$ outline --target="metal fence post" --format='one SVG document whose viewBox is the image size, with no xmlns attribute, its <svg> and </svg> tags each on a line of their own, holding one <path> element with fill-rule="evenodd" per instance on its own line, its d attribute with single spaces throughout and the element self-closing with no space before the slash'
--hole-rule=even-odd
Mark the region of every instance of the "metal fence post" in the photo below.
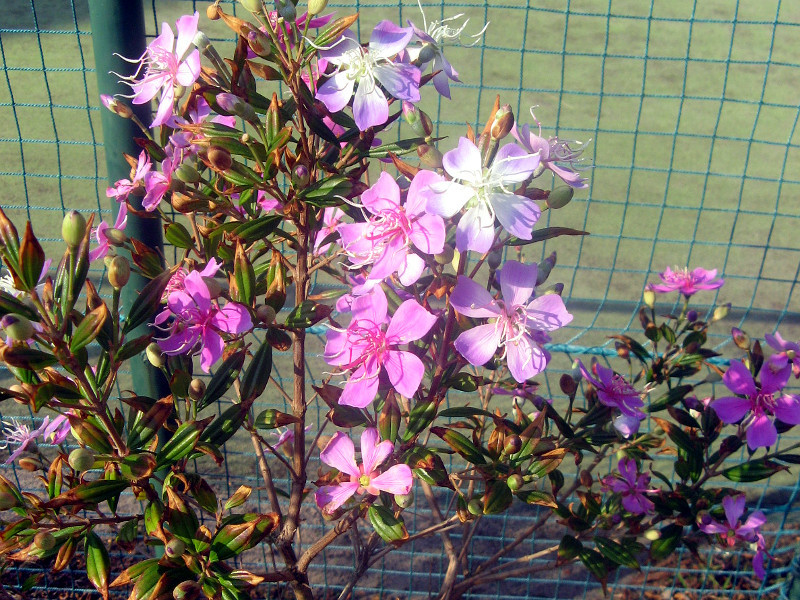
<svg viewBox="0 0 800 600">
<path fill-rule="evenodd" d="M 119 57 L 137 58 L 142 55 L 146 47 L 143 4 L 141 0 L 89 0 L 89 8 L 98 87 L 100 94 L 130 94 L 130 86 L 119 82 L 119 75 L 130 75 L 137 66 Z M 124 119 L 103 108 L 101 112 L 103 138 L 109 183 L 129 177 L 130 167 L 123 158 L 123 153 L 138 157 L 140 150 L 133 138 L 143 136 L 137 126 L 129 119 Z M 144 361 L 132 360 L 130 364 L 132 373 L 134 390 L 137 394 L 158 399 L 170 393 L 162 373 Z M 162 255 L 163 245 L 160 220 L 143 218 L 128 213 L 126 234 L 141 241 Z M 122 290 L 122 310 L 127 311 L 147 280 L 139 274 L 132 273 L 129 284 Z M 151 118 L 149 104 L 130 106 L 142 122 L 149 123 Z M 131 338 L 146 333 L 148 324 L 131 333 Z M 129 200 L 136 208 L 141 209 L 140 198 L 131 195 Z M 119 205 L 112 200 L 112 208 L 116 214 Z"/>
</svg>

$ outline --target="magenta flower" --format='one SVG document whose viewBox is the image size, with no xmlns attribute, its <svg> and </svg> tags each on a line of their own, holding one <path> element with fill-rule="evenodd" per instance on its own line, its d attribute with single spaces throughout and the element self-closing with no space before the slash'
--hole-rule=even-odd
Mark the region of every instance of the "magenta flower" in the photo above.
<svg viewBox="0 0 800 600">
<path fill-rule="evenodd" d="M 747 445 L 751 449 L 773 446 L 777 440 L 777 430 L 771 418 L 773 415 L 785 423 L 793 425 L 800 424 L 800 396 L 781 393 L 791 374 L 791 366 L 787 363 L 782 366 L 767 361 L 760 373 L 761 381 L 758 385 L 749 370 L 741 362 L 733 361 L 723 377 L 726 388 L 738 395 L 719 398 L 711 402 L 711 406 L 724 423 L 730 424 L 740 422 L 747 414 L 751 415 L 741 424 L 746 430 Z"/>
<path fill-rule="evenodd" d="M 800 360 L 797 359 L 800 354 L 800 344 L 787 341 L 783 339 L 779 332 L 776 331 L 774 335 L 768 334 L 765 335 L 765 340 L 769 346 L 778 352 L 769 357 L 770 363 L 776 365 L 778 369 L 783 368 L 787 363 L 792 363 L 792 371 L 795 377 L 800 377 Z"/>
<path fill-rule="evenodd" d="M 396 181 L 385 170 L 374 185 L 361 195 L 364 208 L 372 215 L 366 223 L 345 224 L 338 227 L 342 246 L 354 265 L 361 266 L 369 264 L 373 266 L 367 279 L 382 280 L 398 271 L 400 282 L 407 287 L 419 279 L 425 267 L 425 261 L 409 247 L 413 244 L 421 253 L 432 255 L 442 253 L 445 237 L 444 221 L 438 216 L 425 213 L 426 191 L 430 182 L 440 180 L 439 176 L 429 171 L 420 171 L 412 180 L 405 204 L 400 203 L 400 189 Z"/>
<path fill-rule="evenodd" d="M 673 272 L 668 266 L 659 276 L 664 284 L 648 284 L 648 289 L 660 293 L 669 293 L 677 290 L 687 298 L 702 290 L 711 290 L 720 288 L 724 283 L 723 279 L 714 280 L 717 274 L 717 270 L 706 270 L 702 268 L 697 268 L 691 271 L 687 268 L 682 269 L 676 268 Z"/>
<path fill-rule="evenodd" d="M 711 535 L 716 535 L 721 544 L 726 548 L 734 548 L 739 541 L 756 545 L 756 554 L 753 560 L 753 564 L 756 575 L 763 579 L 765 575 L 764 562 L 765 546 L 764 537 L 757 531 L 767 520 L 765 515 L 760 511 L 755 511 L 750 514 L 744 523 L 738 523 L 744 512 L 745 504 L 745 494 L 734 496 L 727 496 L 721 501 L 725 512 L 726 522 L 717 521 L 706 514 L 699 524 L 700 530 Z"/>
<path fill-rule="evenodd" d="M 591 369 L 597 374 L 596 379 L 592 374 L 579 360 L 579 367 L 582 374 L 596 390 L 599 403 L 619 410 L 621 414 L 616 417 L 613 424 L 623 437 L 628 438 L 639 430 L 640 421 L 644 419 L 646 415 L 641 409 L 644 403 L 639 392 L 619 374 L 615 373 L 612 369 L 604 367 L 594 360 Z"/>
<path fill-rule="evenodd" d="M 540 207 L 533 201 L 509 191 L 530 177 L 539 164 L 538 156 L 527 153 L 516 144 L 507 144 L 499 150 L 493 163 L 487 170 L 483 168 L 481 154 L 477 147 L 466 138 L 461 137 L 457 148 L 444 154 L 443 165 L 446 172 L 452 177 L 453 181 L 436 180 L 430 184 L 431 195 L 427 205 L 428 212 L 450 218 L 466 206 L 466 211 L 459 221 L 456 231 L 456 246 L 460 251 L 469 250 L 484 253 L 489 251 L 494 241 L 495 233 L 495 220 L 499 221 L 503 228 L 516 237 L 526 240 L 532 239 L 532 230 L 540 215 Z"/>
<path fill-rule="evenodd" d="M 253 327 L 248 309 L 243 305 L 231 302 L 220 308 L 216 302 L 212 302 L 210 291 L 200 272 L 194 270 L 183 278 L 183 290 L 175 291 L 170 294 L 167 303 L 169 307 L 157 315 L 154 321 L 155 325 L 168 333 L 168 337 L 156 340 L 162 351 L 169 355 L 176 355 L 199 352 L 201 356 L 201 367 L 207 374 L 212 366 L 221 356 L 224 348 L 224 342 L 220 333 L 239 335 L 246 333 Z"/>
<path fill-rule="evenodd" d="M 659 491 L 649 487 L 651 478 L 649 474 L 639 473 L 636 461 L 627 457 L 621 459 L 618 463 L 618 472 L 602 479 L 602 484 L 605 489 L 620 495 L 623 508 L 634 515 L 653 513 L 655 507 L 652 501 L 645 496 Z"/>
<path fill-rule="evenodd" d="M 131 180 L 125 179 L 119 180 L 111 187 L 107 188 L 106 192 L 107 198 L 115 198 L 118 202 L 122 203 L 126 202 L 129 195 L 138 187 L 142 185 L 147 174 L 151 170 L 152 166 L 149 156 L 143 149 L 138 158 L 137 166 L 134 170 L 133 179 Z"/>
<path fill-rule="evenodd" d="M 45 416 L 40 426 L 33 431 L 26 425 L 13 418 L 3 421 L 4 430 L 3 431 L 4 439 L 0 441 L 0 448 L 5 448 L 11 444 L 16 444 L 16 448 L 6 460 L 4 464 L 10 464 L 24 452 L 31 443 L 36 441 L 41 436 L 48 443 L 55 445 L 61 444 L 66 438 L 70 430 L 69 422 L 65 416 L 59 415 L 51 422 L 49 416 Z"/>
<path fill-rule="evenodd" d="M 94 233 L 98 243 L 98 247 L 89 252 L 89 260 L 94 261 L 104 257 L 109 253 L 110 245 L 107 235 L 107 231 L 111 227 L 103 220 L 94 231 Z M 121 203 L 113 228 L 121 231 L 125 229 L 127 221 L 127 203 Z"/>
<path fill-rule="evenodd" d="M 145 52 L 138 61 L 140 65 L 135 75 L 128 79 L 134 93 L 132 99 L 133 104 L 143 104 L 149 102 L 161 91 L 161 96 L 155 118 L 150 127 L 155 127 L 166 123 L 173 114 L 173 105 L 175 98 L 175 86 L 179 85 L 189 89 L 200 76 L 200 54 L 196 48 L 191 50 L 194 38 L 197 33 L 199 13 L 195 11 L 194 15 L 185 15 L 179 18 L 176 24 L 178 35 L 177 39 L 167 23 L 162 23 L 161 34 L 149 44 Z M 141 79 L 136 80 L 143 69 L 144 73 Z"/>
<path fill-rule="evenodd" d="M 147 212 L 151 212 L 155 211 L 171 187 L 173 171 L 178 167 L 179 163 L 173 161 L 171 158 L 167 157 L 161 162 L 161 171 L 151 171 L 145 174 L 144 180 L 144 184 L 146 192 L 142 202 L 142 206 Z"/>
<path fill-rule="evenodd" d="M 316 98 L 322 101 L 330 112 L 334 113 L 342 110 L 349 102 L 355 89 L 353 112 L 357 127 L 362 131 L 372 126 L 377 126 L 386 122 L 389 116 L 388 101 L 378 85 L 379 82 L 394 98 L 415 102 L 420 100 L 419 86 L 420 80 L 420 70 L 414 66 L 392 62 L 392 58 L 404 49 L 413 35 L 412 29 L 400 27 L 384 19 L 372 31 L 368 49 L 363 49 L 352 32 L 346 31 L 341 38 L 329 48 L 320 51 L 320 57 L 337 67 L 329 79 L 318 88 Z"/>
<path fill-rule="evenodd" d="M 509 370 L 516 381 L 522 383 L 544 370 L 550 358 L 549 353 L 541 345 L 551 340 L 546 333 L 567 325 L 574 318 L 567 311 L 561 297 L 556 294 L 547 294 L 528 301 L 534 294 L 534 288 L 539 267 L 534 263 L 527 265 L 514 261 L 506 261 L 500 273 L 500 284 L 503 300 L 495 299 L 484 287 L 464 276 L 459 276 L 457 284 L 450 298 L 451 305 L 460 313 L 469 317 L 490 319 L 494 322 L 475 327 L 460 334 L 453 345 L 471 365 L 481 366 L 490 360 L 500 346 L 504 348 L 503 357 L 507 359 Z"/>
<path fill-rule="evenodd" d="M 538 126 L 538 134 L 534 133 L 529 125 L 525 124 L 520 128 L 515 123 L 512 133 L 523 148 L 530 153 L 539 155 L 540 163 L 537 174 L 547 168 L 573 188 L 587 188 L 586 178 L 580 175 L 577 166 L 583 161 L 582 154 L 584 150 L 582 142 L 573 141 L 567 142 L 554 137 L 547 139 L 542 136 L 541 124 L 531 110 L 531 114 Z"/>
<path fill-rule="evenodd" d="M 314 240 L 314 255 L 324 255 L 330 248 L 330 243 L 322 243 L 330 236 L 335 234 L 342 218 L 346 215 L 340 208 L 334 207 L 326 207 L 323 212 L 323 226 L 318 231 Z"/>
<path fill-rule="evenodd" d="M 395 390 L 405 397 L 411 398 L 420 386 L 424 372 L 424 366 L 421 360 L 411 352 L 396 350 L 397 346 L 421 339 L 433 326 L 437 317 L 426 310 L 415 300 L 408 300 L 402 303 L 389 321 L 387 314 L 387 303 L 385 295 L 379 287 L 375 287 L 371 294 L 354 298 L 351 309 L 352 319 L 346 330 L 330 329 L 327 333 L 327 340 L 324 357 L 328 363 L 352 371 L 339 400 L 339 404 L 363 408 L 368 406 L 378 393 L 380 372 L 385 372 Z"/>
<path fill-rule="evenodd" d="M 350 481 L 343 481 L 337 485 L 323 486 L 316 491 L 315 498 L 317 504 L 324 513 L 332 513 L 354 495 L 366 493 L 373 496 L 379 495 L 383 491 L 393 494 L 409 494 L 413 483 L 411 468 L 404 464 L 393 465 L 381 473 L 377 470 L 393 453 L 393 443 L 387 440 L 378 443 L 380 438 L 376 428 L 368 428 L 361 434 L 361 454 L 362 464 L 358 465 L 355 460 L 355 449 L 352 440 L 342 432 L 337 432 L 320 454 L 321 461 L 348 476 Z"/>
</svg>

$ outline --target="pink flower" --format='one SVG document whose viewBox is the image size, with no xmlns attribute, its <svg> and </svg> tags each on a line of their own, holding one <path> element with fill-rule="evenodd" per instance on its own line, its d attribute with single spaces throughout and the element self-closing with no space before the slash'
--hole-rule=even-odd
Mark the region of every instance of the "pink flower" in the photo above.
<svg viewBox="0 0 800 600">
<path fill-rule="evenodd" d="M 551 340 L 546 333 L 564 326 L 572 321 L 572 315 L 568 313 L 560 296 L 556 294 L 547 294 L 528 301 L 533 295 L 538 269 L 535 263 L 526 265 L 515 261 L 508 261 L 503 265 L 500 275 L 500 285 L 503 300 L 495 299 L 484 287 L 464 276 L 459 276 L 457 284 L 450 298 L 451 305 L 460 313 L 468 317 L 490 319 L 494 322 L 475 327 L 460 334 L 454 345 L 466 360 L 477 367 L 483 365 L 491 359 L 500 346 L 504 347 L 503 358 L 507 358 L 509 370 L 516 381 L 522 383 L 543 371 L 551 356 L 541 345 Z"/>
<path fill-rule="evenodd" d="M 357 126 L 362 132 L 370 127 L 381 125 L 387 121 L 389 116 L 388 102 L 378 83 L 382 85 L 394 98 L 415 102 L 420 100 L 419 86 L 420 80 L 420 70 L 414 66 L 392 62 L 392 58 L 404 49 L 413 35 L 412 28 L 401 28 L 385 19 L 377 24 L 371 35 L 368 49 L 363 49 L 352 32 L 347 31 L 327 49 L 320 50 L 320 57 L 335 65 L 335 71 L 318 89 L 316 98 L 322 101 L 331 113 L 339 112 L 349 103 L 354 91 L 353 114 Z"/>
<path fill-rule="evenodd" d="M 787 363 L 782 367 L 767 360 L 760 372 L 761 381 L 759 386 L 747 367 L 740 362 L 736 361 L 731 363 L 723 378 L 726 388 L 738 395 L 715 399 L 710 405 L 724 423 L 735 423 L 750 415 L 741 425 L 747 429 L 746 436 L 748 447 L 752 449 L 773 446 L 777 440 L 777 430 L 771 418 L 773 415 L 785 423 L 793 425 L 800 424 L 800 397 L 789 394 L 781 394 L 791 374 L 791 366 Z"/>
<path fill-rule="evenodd" d="M 548 169 L 573 188 L 587 188 L 586 178 L 581 176 L 576 166 L 584 160 L 581 156 L 584 150 L 582 142 L 567 142 L 554 137 L 547 139 L 542 136 L 541 125 L 531 110 L 531 114 L 538 126 L 538 135 L 532 131 L 530 126 L 526 124 L 520 128 L 515 123 L 512 134 L 526 151 L 532 154 L 539 154 L 540 164 L 537 175 L 544 169 Z"/>
<path fill-rule="evenodd" d="M 326 207 L 323 212 L 323 225 L 316 234 L 314 242 L 314 255 L 324 255 L 330 248 L 330 243 L 323 243 L 326 239 L 335 234 L 342 218 L 346 215 L 340 208 L 334 207 Z"/>
<path fill-rule="evenodd" d="M 194 271 L 185 276 L 183 283 L 183 290 L 173 292 L 169 295 L 167 308 L 156 316 L 154 324 L 168 332 L 168 337 L 156 340 L 163 352 L 169 355 L 176 355 L 199 352 L 201 356 L 201 367 L 207 374 L 212 365 L 221 357 L 225 344 L 220 333 L 239 335 L 246 333 L 253 327 L 248 309 L 243 305 L 231 302 L 220 308 L 216 302 L 212 302 L 210 291 L 200 272 Z"/>
<path fill-rule="evenodd" d="M 162 23 L 161 34 L 149 44 L 143 56 L 139 59 L 140 65 L 135 75 L 130 78 L 130 84 L 134 93 L 132 99 L 133 104 L 143 104 L 149 102 L 161 91 L 161 96 L 156 116 L 150 127 L 155 127 L 166 123 L 173 114 L 173 105 L 175 98 L 175 86 L 191 87 L 200 76 L 200 55 L 198 49 L 190 50 L 197 31 L 199 13 L 195 11 L 194 15 L 185 15 L 179 18 L 176 24 L 178 36 L 176 41 L 173 31 L 166 23 Z M 139 81 L 135 80 L 143 69 L 145 73 Z"/>
<path fill-rule="evenodd" d="M 629 458 L 624 458 L 619 461 L 618 466 L 619 473 L 603 478 L 602 484 L 605 489 L 616 493 L 620 495 L 623 507 L 629 512 L 635 515 L 651 513 L 655 507 L 652 501 L 647 498 L 645 494 L 656 493 L 657 489 L 649 488 L 650 482 L 650 475 L 639 473 L 636 461 Z"/>
<path fill-rule="evenodd" d="M 491 249 L 495 236 L 495 219 L 507 231 L 518 238 L 526 240 L 532 239 L 532 230 L 542 212 L 535 202 L 510 191 L 530 177 L 539 165 L 539 157 L 534 154 L 529 154 L 515 144 L 506 144 L 498 152 L 491 166 L 484 169 L 480 150 L 470 141 L 462 136 L 456 149 L 448 151 L 443 157 L 443 167 L 453 181 L 440 180 L 431 182 L 430 189 L 432 193 L 427 205 L 428 212 L 450 218 L 466 206 L 466 211 L 459 220 L 456 231 L 456 246 L 459 251 L 472 250 L 483 254 Z"/>
<path fill-rule="evenodd" d="M 776 331 L 774 335 L 768 334 L 765 335 L 765 340 L 769 346 L 778 352 L 769 357 L 769 362 L 781 368 L 790 362 L 792 365 L 792 371 L 795 377 L 800 377 L 800 345 L 796 343 L 787 341 L 783 339 L 779 332 Z"/>
<path fill-rule="evenodd" d="M 619 374 L 615 373 L 612 369 L 604 367 L 594 360 L 591 369 L 596 373 L 597 378 L 578 360 L 579 367 L 582 374 L 596 389 L 599 402 L 607 406 L 618 409 L 621 414 L 614 419 L 614 426 L 625 438 L 629 437 L 637 432 L 641 421 L 647 416 L 641 409 L 644 403 L 639 392 Z"/>
<path fill-rule="evenodd" d="M 49 416 L 45 417 L 39 428 L 31 431 L 29 427 L 21 423 L 17 419 L 3 420 L 3 427 L 4 439 L 0 441 L 0 448 L 6 448 L 10 443 L 18 446 L 4 463 L 10 464 L 25 451 L 30 443 L 34 442 L 41 436 L 46 442 L 56 445 L 61 444 L 66 438 L 70 430 L 69 422 L 65 416 L 59 415 L 51 422 Z"/>
<path fill-rule="evenodd" d="M 327 333 L 327 340 L 324 357 L 328 363 L 352 371 L 339 400 L 340 404 L 363 408 L 369 405 L 378 393 L 380 372 L 385 372 L 394 388 L 404 397 L 411 398 L 420 386 L 424 372 L 424 366 L 421 360 L 411 352 L 396 350 L 397 346 L 422 338 L 433 326 L 437 317 L 427 311 L 415 300 L 407 300 L 400 305 L 390 321 L 387 317 L 387 303 L 385 295 L 379 287 L 375 287 L 371 294 L 355 298 L 351 304 L 352 319 L 346 330 L 330 329 Z"/>
<path fill-rule="evenodd" d="M 89 260 L 94 261 L 103 258 L 107 255 L 110 248 L 110 244 L 107 236 L 107 232 L 110 227 L 106 222 L 102 221 L 94 231 L 94 233 L 98 243 L 98 247 L 89 252 Z M 127 221 L 127 203 L 121 204 L 115 221 L 114 228 L 121 231 L 125 229 Z"/>
<path fill-rule="evenodd" d="M 706 270 L 702 268 L 696 268 L 690 272 L 688 268 L 672 270 L 668 267 L 659 276 L 664 284 L 648 284 L 648 289 L 660 293 L 669 293 L 673 291 L 678 291 L 684 295 L 687 299 L 694 294 L 701 290 L 711 290 L 720 288 L 724 283 L 723 279 L 714 280 L 717 274 L 717 270 Z"/>
<path fill-rule="evenodd" d="M 119 180 L 111 187 L 107 188 L 106 192 L 107 198 L 115 198 L 119 203 L 124 203 L 132 192 L 144 182 L 145 177 L 152 167 L 152 164 L 146 151 L 142 150 L 139 156 L 132 180 L 125 179 Z"/>
<path fill-rule="evenodd" d="M 406 286 L 416 283 L 424 270 L 425 262 L 418 254 L 410 251 L 412 243 L 421 253 L 432 255 L 442 252 L 445 238 L 444 222 L 441 217 L 425 213 L 426 196 L 424 192 L 432 181 L 440 180 L 439 176 L 429 171 L 420 171 L 412 180 L 404 206 L 400 201 L 400 189 L 396 181 L 384 170 L 376 183 L 360 196 L 364 207 L 372 215 L 366 223 L 345 224 L 338 227 L 342 246 L 355 266 L 373 264 L 368 279 L 381 281 L 397 271 L 401 283 Z"/>
<path fill-rule="evenodd" d="M 151 212 L 155 211 L 170 189 L 174 170 L 178 167 L 178 163 L 167 157 L 161 162 L 161 171 L 152 171 L 145 174 L 144 181 L 146 193 L 142 201 L 142 206 L 146 211 Z"/>
<path fill-rule="evenodd" d="M 379 443 L 379 434 L 375 428 L 368 428 L 361 434 L 361 454 L 362 464 L 358 465 L 355 460 L 355 449 L 352 440 L 342 432 L 337 432 L 320 454 L 321 461 L 349 476 L 349 480 L 332 486 L 323 486 L 316 491 L 315 498 L 317 504 L 323 512 L 332 513 L 354 495 L 366 493 L 373 496 L 379 495 L 383 491 L 393 494 L 406 494 L 410 492 L 413 482 L 411 469 L 405 464 L 394 465 L 381 473 L 377 470 L 393 453 L 393 443 L 387 440 Z"/>
<path fill-rule="evenodd" d="M 760 511 L 755 511 L 750 514 L 744 523 L 738 523 L 744 512 L 745 504 L 745 495 L 727 496 L 721 501 L 725 512 L 726 522 L 722 523 L 713 519 L 706 514 L 699 524 L 700 530 L 708 534 L 716 535 L 721 544 L 726 548 L 734 548 L 738 542 L 743 542 L 756 545 L 756 554 L 753 560 L 753 564 L 756 575 L 763 579 L 765 575 L 763 560 L 765 552 L 765 542 L 763 536 L 757 531 L 767 520 L 765 515 Z"/>
</svg>

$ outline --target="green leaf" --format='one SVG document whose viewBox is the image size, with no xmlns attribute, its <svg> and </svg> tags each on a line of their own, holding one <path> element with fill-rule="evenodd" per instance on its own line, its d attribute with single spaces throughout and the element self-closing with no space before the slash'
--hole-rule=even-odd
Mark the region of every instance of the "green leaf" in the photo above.
<svg viewBox="0 0 800 600">
<path fill-rule="evenodd" d="M 509 508 L 513 501 L 513 494 L 505 481 L 499 480 L 487 481 L 487 489 L 482 501 L 484 505 L 483 510 L 484 514 L 500 514 Z"/>
<path fill-rule="evenodd" d="M 338 206 L 343 202 L 341 197 L 348 198 L 360 189 L 361 184 L 350 179 L 344 176 L 339 175 L 326 178 L 300 191 L 298 195 L 299 198 L 316 207 Z"/>
<path fill-rule="evenodd" d="M 722 475 L 731 481 L 738 482 L 753 482 L 769 478 L 774 474 L 780 471 L 788 470 L 788 467 L 779 464 L 769 459 L 763 458 L 729 468 L 723 471 Z"/>
<path fill-rule="evenodd" d="M 418 146 L 422 145 L 427 143 L 425 138 L 410 138 L 393 142 L 370 148 L 364 155 L 373 158 L 387 158 L 390 152 L 399 156 L 415 152 Z"/>
<path fill-rule="evenodd" d="M 242 403 L 248 406 L 263 393 L 269 381 L 272 368 L 272 348 L 269 343 L 263 342 L 255 353 L 242 379 L 240 390 Z"/>
<path fill-rule="evenodd" d="M 329 306 L 318 304 L 312 301 L 306 300 L 294 308 L 287 317 L 285 323 L 287 327 L 298 329 L 302 329 L 310 327 L 329 316 L 333 310 Z"/>
<path fill-rule="evenodd" d="M 491 412 L 475 407 L 465 406 L 463 407 L 455 407 L 443 410 L 439 413 L 438 417 L 459 418 L 468 418 L 480 416 L 485 416 L 491 418 L 495 417 Z"/>
<path fill-rule="evenodd" d="M 564 535 L 561 540 L 557 553 L 559 563 L 569 562 L 578 556 L 583 549 L 582 543 L 574 537 L 569 535 Z"/>
<path fill-rule="evenodd" d="M 409 537 L 407 530 L 402 519 L 395 517 L 391 510 L 379 505 L 371 505 L 368 510 L 368 515 L 373 528 L 384 541 L 394 544 L 401 542 Z"/>
<path fill-rule="evenodd" d="M 420 402 L 411 410 L 406 428 L 400 439 L 404 442 L 408 442 L 416 435 L 423 431 L 434 419 L 436 415 L 437 404 L 431 400 L 427 402 Z"/>
<path fill-rule="evenodd" d="M 673 524 L 669 524 L 660 530 L 660 537 L 652 542 L 650 548 L 651 557 L 657 560 L 664 558 L 670 555 L 680 543 L 683 527 Z"/>
<path fill-rule="evenodd" d="M 539 491 L 532 490 L 530 491 L 520 491 L 516 494 L 519 499 L 528 504 L 545 506 L 553 508 L 557 508 L 557 504 L 552 494 Z"/>
<path fill-rule="evenodd" d="M 19 249 L 19 269 L 18 273 L 27 291 L 33 290 L 38 283 L 46 258 L 45 254 L 42 247 L 33 233 L 30 221 L 26 225 L 26 229 L 21 243 Z"/>
<path fill-rule="evenodd" d="M 245 244 L 249 244 L 259 240 L 263 240 L 273 233 L 284 220 L 283 216 L 277 215 L 267 215 L 243 222 L 232 229 L 232 234 L 241 239 Z"/>
<path fill-rule="evenodd" d="M 447 380 L 443 385 L 444 386 L 458 391 L 471 393 L 476 391 L 480 385 L 483 385 L 484 381 L 483 377 L 464 372 L 462 372 Z"/>
<path fill-rule="evenodd" d="M 657 412 L 675 404 L 684 398 L 687 394 L 693 390 L 693 385 L 680 385 L 671 389 L 665 394 L 653 402 L 651 402 L 647 410 L 652 413 Z"/>
<path fill-rule="evenodd" d="M 608 574 L 608 570 L 601 554 L 594 550 L 583 548 L 579 554 L 580 560 L 602 585 L 605 593 L 606 590 Z"/>
<path fill-rule="evenodd" d="M 452 485 L 449 479 L 447 471 L 440 456 L 429 449 L 418 446 L 414 446 L 403 456 L 402 461 L 409 466 L 417 477 L 429 484 L 452 489 Z"/>
<path fill-rule="evenodd" d="M 697 445 L 688 434 L 681 429 L 678 425 L 664 419 L 654 417 L 653 419 L 660 428 L 664 430 L 677 447 L 687 453 L 698 453 L 700 450 Z"/>
<path fill-rule="evenodd" d="M 86 567 L 87 577 L 94 587 L 105 596 L 108 590 L 110 567 L 110 562 L 108 553 L 103 543 L 100 539 L 93 531 L 89 530 L 86 534 L 85 539 Z"/>
<path fill-rule="evenodd" d="M 188 230 L 181 224 L 177 222 L 174 222 L 166 225 L 164 235 L 167 242 L 179 248 L 186 249 L 190 249 L 194 248 L 194 245 L 192 237 Z"/>
<path fill-rule="evenodd" d="M 124 490 L 129 487 L 130 483 L 126 480 L 110 480 L 102 479 L 81 484 L 57 496 L 43 505 L 50 508 L 58 508 L 62 506 L 90 504 L 97 504 L 114 497 L 118 495 Z"/>
<path fill-rule="evenodd" d="M 192 452 L 204 428 L 198 422 L 191 421 L 190 422 L 182 423 L 166 442 L 156 455 L 156 469 L 159 470 L 164 467 L 172 465 Z"/>
<path fill-rule="evenodd" d="M 252 303 L 255 297 L 256 289 L 255 273 L 252 264 L 247 256 L 241 243 L 237 243 L 236 248 L 234 262 L 234 275 L 235 287 L 231 287 L 231 297 L 233 301 L 242 303 L 249 307 Z"/>
<path fill-rule="evenodd" d="M 599 535 L 594 538 L 595 544 L 602 555 L 606 558 L 617 564 L 639 570 L 640 567 L 636 558 L 630 551 L 620 544 L 608 538 Z"/>
<path fill-rule="evenodd" d="M 133 303 L 125 321 L 122 331 L 123 335 L 145 323 L 153 316 L 160 306 L 163 293 L 173 273 L 172 269 L 162 273 L 147 283 Z"/>
<path fill-rule="evenodd" d="M 97 337 L 110 314 L 107 305 L 104 303 L 87 314 L 86 314 L 74 331 L 70 343 L 70 352 L 74 354 L 90 343 Z"/>
<path fill-rule="evenodd" d="M 532 232 L 532 238 L 529 240 L 523 240 L 512 236 L 505 244 L 508 246 L 518 246 L 527 245 L 540 242 L 549 239 L 561 236 L 580 236 L 589 235 L 589 232 L 565 227 L 550 227 L 540 229 Z"/>
<path fill-rule="evenodd" d="M 231 387 L 238 377 L 245 360 L 245 352 L 236 352 L 228 357 L 215 372 L 207 386 L 205 394 L 197 403 L 197 410 L 200 411 L 209 406 L 223 396 L 227 390 Z"/>
<path fill-rule="evenodd" d="M 223 520 L 223 524 L 212 540 L 209 558 L 211 562 L 223 561 L 238 555 L 258 544 L 277 527 L 279 520 L 276 514 L 271 513 L 262 515 L 251 513 L 240 515 L 234 515 Z"/>
<path fill-rule="evenodd" d="M 219 448 L 233 436 L 241 427 L 249 409 L 245 406 L 240 404 L 234 404 L 221 413 L 202 433 L 200 437 L 200 441 L 208 443 Z"/>
<path fill-rule="evenodd" d="M 34 310 L 29 306 L 20 301 L 5 291 L 0 290 L 0 317 L 10 313 L 18 314 L 27 318 L 32 321 L 39 321 L 41 317 L 38 312 Z"/>
<path fill-rule="evenodd" d="M 432 427 L 430 432 L 439 437 L 449 445 L 454 450 L 472 464 L 479 465 L 487 464 L 481 451 L 465 436 L 454 430 L 441 427 Z"/>
</svg>

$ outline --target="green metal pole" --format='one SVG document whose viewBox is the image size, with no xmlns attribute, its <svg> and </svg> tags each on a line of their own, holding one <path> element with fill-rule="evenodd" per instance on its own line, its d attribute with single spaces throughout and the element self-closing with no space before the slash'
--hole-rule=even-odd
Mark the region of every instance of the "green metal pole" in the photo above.
<svg viewBox="0 0 800 600">
<path fill-rule="evenodd" d="M 125 61 L 121 57 L 137 59 L 144 53 L 146 46 L 143 5 L 141 0 L 89 0 L 89 8 L 99 94 L 131 94 L 130 86 L 119 82 L 120 76 L 132 75 L 138 65 Z M 141 150 L 134 141 L 134 137 L 143 137 L 142 133 L 132 120 L 122 118 L 103 108 L 101 115 L 107 170 L 110 184 L 130 176 L 130 167 L 123 157 L 123 153 L 136 157 Z M 130 362 L 134 391 L 138 394 L 158 399 L 169 394 L 169 388 L 161 372 L 154 368 L 147 362 L 134 359 Z M 129 237 L 138 239 L 162 255 L 163 244 L 160 220 L 144 218 L 129 213 L 127 218 L 126 233 Z M 127 311 L 148 280 L 138 274 L 132 273 L 129 283 L 123 289 L 121 301 L 123 313 Z M 151 119 L 149 104 L 130 106 L 142 123 L 149 123 Z M 145 324 L 130 334 L 131 338 L 146 333 L 149 327 Z M 141 210 L 141 197 L 130 196 L 129 201 L 136 208 Z M 112 201 L 112 208 L 116 216 L 119 206 L 116 201 Z"/>
</svg>

